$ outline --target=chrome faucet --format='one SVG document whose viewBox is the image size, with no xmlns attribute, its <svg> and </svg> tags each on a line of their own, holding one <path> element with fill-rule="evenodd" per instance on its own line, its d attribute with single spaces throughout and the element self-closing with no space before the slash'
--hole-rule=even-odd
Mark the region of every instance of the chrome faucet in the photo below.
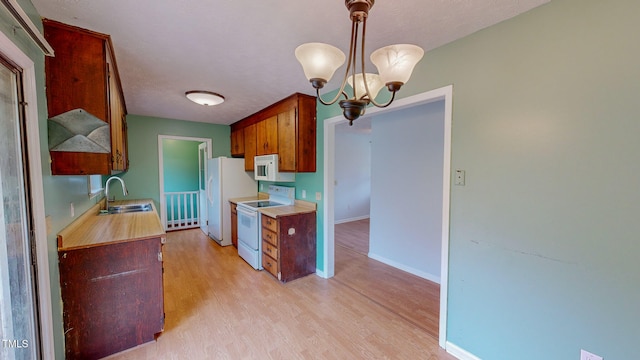
<svg viewBox="0 0 640 360">
<path fill-rule="evenodd" d="M 115 195 L 113 200 L 109 199 L 108 191 L 110 182 L 115 179 L 119 181 L 120 181 L 122 188 L 123 193 L 125 196 L 128 195 L 128 191 L 123 180 L 120 178 L 116 176 L 112 176 L 106 181 L 105 186 L 104 192 L 106 200 L 106 208 L 107 212 L 109 209 L 109 205 L 110 201 L 114 201 L 115 199 Z"/>
</svg>

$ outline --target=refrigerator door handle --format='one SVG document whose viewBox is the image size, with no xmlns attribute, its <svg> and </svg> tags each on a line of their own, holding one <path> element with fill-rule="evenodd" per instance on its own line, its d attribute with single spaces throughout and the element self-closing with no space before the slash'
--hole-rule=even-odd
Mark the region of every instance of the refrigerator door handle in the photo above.
<svg viewBox="0 0 640 360">
<path fill-rule="evenodd" d="M 208 198 L 209 203 L 213 203 L 213 187 L 212 189 L 213 181 L 213 177 L 209 177 L 208 181 L 207 182 L 207 187 L 206 191 L 207 195 L 207 200 Z"/>
</svg>

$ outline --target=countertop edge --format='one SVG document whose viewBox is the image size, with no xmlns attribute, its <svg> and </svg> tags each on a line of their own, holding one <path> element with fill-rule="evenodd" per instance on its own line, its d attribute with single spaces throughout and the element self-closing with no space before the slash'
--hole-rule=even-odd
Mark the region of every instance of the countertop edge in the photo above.
<svg viewBox="0 0 640 360">
<path fill-rule="evenodd" d="M 166 237 L 166 233 L 163 226 L 154 203 L 152 199 L 119 200 L 113 203 L 116 204 L 145 202 L 151 203 L 153 210 L 152 212 L 100 215 L 99 212 L 104 206 L 105 202 L 104 199 L 90 208 L 57 234 L 57 252 L 73 250 L 84 249 L 93 247 L 148 239 L 159 238 L 164 244 Z M 103 223 L 113 222 L 116 217 L 124 217 L 127 216 L 144 216 L 143 221 L 150 224 L 142 230 L 138 229 L 132 232 L 132 236 L 114 236 L 116 240 L 107 240 L 76 243 L 73 233 L 81 230 L 86 234 L 97 237 L 101 236 L 104 237 L 111 234 L 105 235 L 97 230 L 91 231 L 98 224 Z M 69 242 L 70 237 L 73 244 L 69 246 L 64 246 L 65 242 Z M 139 225 L 140 218 L 137 218 L 138 224 L 134 221 L 132 226 Z M 85 228 L 90 227 L 90 231 Z M 130 221 L 125 223 L 129 225 Z"/>
</svg>

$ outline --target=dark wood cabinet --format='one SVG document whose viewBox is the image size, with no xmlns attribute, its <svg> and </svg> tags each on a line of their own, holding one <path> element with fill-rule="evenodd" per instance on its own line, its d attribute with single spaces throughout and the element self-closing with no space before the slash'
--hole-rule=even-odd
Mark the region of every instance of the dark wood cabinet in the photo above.
<svg viewBox="0 0 640 360">
<path fill-rule="evenodd" d="M 231 238 L 232 244 L 236 249 L 238 246 L 238 241 L 237 220 L 237 204 L 230 202 L 231 216 Z"/>
<path fill-rule="evenodd" d="M 162 237 L 68 250 L 59 250 L 60 281 L 63 305 L 63 319 L 65 335 L 65 350 L 67 359 L 97 359 L 153 340 L 164 329 L 163 286 Z"/>
<path fill-rule="evenodd" d="M 244 129 L 237 129 L 239 130 L 232 131 L 230 136 L 231 148 L 231 157 L 243 157 L 245 153 L 244 134 Z"/>
<path fill-rule="evenodd" d="M 257 139 L 256 130 L 256 123 L 249 125 L 243 129 L 245 149 L 244 153 L 245 163 L 245 171 L 254 171 L 254 158 L 257 153 L 257 147 L 256 143 Z"/>
<path fill-rule="evenodd" d="M 257 143 L 257 155 L 265 155 L 278 153 L 278 116 L 276 115 L 262 120 L 256 124 L 257 130 L 256 134 L 257 138 L 256 145 Z"/>
<path fill-rule="evenodd" d="M 279 170 L 285 172 L 316 172 L 316 97 L 296 93 L 254 114 L 231 125 L 231 134 L 244 128 L 244 146 L 245 170 L 253 171 L 255 155 L 279 154 Z"/>
<path fill-rule="evenodd" d="M 45 19 L 43 23 L 45 38 L 55 50 L 55 57 L 46 57 L 45 62 L 47 106 L 49 118 L 77 109 L 82 109 L 110 125 L 111 147 L 111 154 L 104 154 L 73 152 L 51 152 L 52 163 L 51 168 L 54 175 L 110 174 L 114 172 L 124 171 L 128 168 L 127 147 L 126 107 L 110 36 Z"/>
<path fill-rule="evenodd" d="M 263 248 L 262 261 L 264 269 L 270 273 L 282 282 L 287 282 L 316 272 L 316 212 L 300 213 L 282 216 L 275 218 L 262 214 L 262 236 Z"/>
</svg>

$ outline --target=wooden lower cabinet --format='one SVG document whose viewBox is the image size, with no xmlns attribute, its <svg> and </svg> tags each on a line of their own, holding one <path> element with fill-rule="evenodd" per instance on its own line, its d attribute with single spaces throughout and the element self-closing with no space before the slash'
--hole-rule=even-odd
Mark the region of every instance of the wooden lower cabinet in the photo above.
<svg viewBox="0 0 640 360">
<path fill-rule="evenodd" d="M 231 214 L 231 237 L 232 245 L 237 249 L 238 245 L 238 241 L 237 220 L 237 204 L 230 202 Z"/>
<path fill-rule="evenodd" d="M 158 237 L 70 250 L 59 250 L 60 281 L 63 304 L 63 316 L 66 359 L 97 359 L 154 340 L 164 327 L 162 239 Z"/>
<path fill-rule="evenodd" d="M 262 242 L 263 247 L 262 262 L 264 269 L 282 282 L 287 282 L 316 272 L 316 212 L 286 215 L 275 218 L 262 214 Z"/>
</svg>

